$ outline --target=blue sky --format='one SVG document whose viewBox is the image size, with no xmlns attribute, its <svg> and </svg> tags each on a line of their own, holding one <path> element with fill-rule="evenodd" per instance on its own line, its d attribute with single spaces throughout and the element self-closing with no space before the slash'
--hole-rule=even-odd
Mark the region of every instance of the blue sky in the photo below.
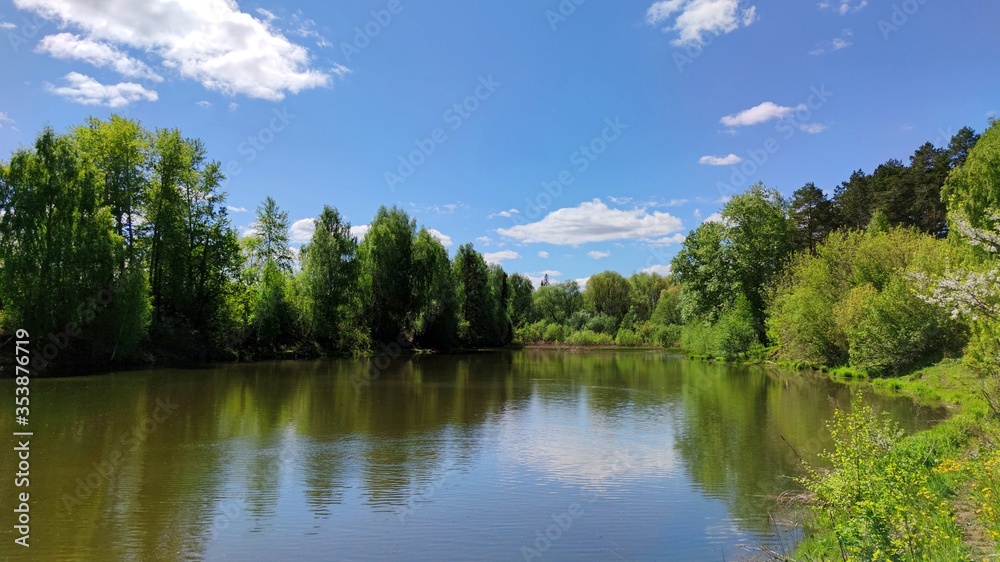
<svg viewBox="0 0 1000 562">
<path fill-rule="evenodd" d="M 141 120 L 146 127 L 176 127 L 206 143 L 210 157 L 225 164 L 234 225 L 247 228 L 261 199 L 273 195 L 294 221 L 293 238 L 307 237 L 309 222 L 325 204 L 336 205 L 357 228 L 367 224 L 380 204 L 399 204 L 454 249 L 466 241 L 508 270 L 567 281 L 610 268 L 626 274 L 650 268 L 662 272 L 686 234 L 718 211 L 727 196 L 759 180 L 788 194 L 810 181 L 830 192 L 854 170 L 909 156 L 925 140 L 939 145 L 964 125 L 981 131 L 999 108 L 1000 4 L 983 0 L 829 1 L 647 0 L 512 0 L 504 2 L 411 2 L 404 0 L 259 2 L 223 0 L 0 0 L 0 58 L 5 77 L 0 96 L 0 153 L 30 144 L 46 123 L 61 131 L 93 115 L 123 114 Z"/>
</svg>

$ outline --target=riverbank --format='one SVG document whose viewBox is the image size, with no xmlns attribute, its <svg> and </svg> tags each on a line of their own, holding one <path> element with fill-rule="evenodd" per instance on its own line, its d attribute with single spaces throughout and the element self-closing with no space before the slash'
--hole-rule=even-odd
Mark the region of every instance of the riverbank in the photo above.
<svg viewBox="0 0 1000 562">
<path fill-rule="evenodd" d="M 884 560 L 934 559 L 961 560 L 993 559 L 998 553 L 997 542 L 1000 537 L 1000 505 L 995 492 L 1000 484 L 1000 449 L 996 446 L 1000 435 L 995 389 L 957 360 L 946 360 L 903 377 L 866 380 L 875 392 L 909 396 L 918 403 L 950 407 L 955 414 L 928 430 L 904 437 L 870 412 L 843 415 L 831 426 L 837 446 L 827 454 L 838 470 L 824 473 L 812 472 L 805 483 L 812 493 L 811 514 L 804 523 L 804 537 L 792 560 L 861 559 Z M 851 385 L 861 380 L 831 373 L 831 378 Z"/>
</svg>

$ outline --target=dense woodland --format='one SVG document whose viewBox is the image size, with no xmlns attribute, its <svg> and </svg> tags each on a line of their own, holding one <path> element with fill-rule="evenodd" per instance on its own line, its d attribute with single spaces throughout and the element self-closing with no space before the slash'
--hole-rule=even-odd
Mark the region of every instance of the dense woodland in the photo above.
<svg viewBox="0 0 1000 562">
<path fill-rule="evenodd" d="M 690 233 L 672 264 L 673 275 L 598 273 L 582 288 L 572 281 L 534 287 L 528 278 L 487 263 L 471 244 L 462 245 L 453 256 L 426 230 L 399 208 L 380 208 L 360 241 L 334 206 L 322 207 L 312 240 L 296 252 L 288 243 L 289 218 L 270 197 L 259 205 L 251 231 L 241 237 L 228 215 L 220 165 L 209 159 L 202 143 L 169 129 L 146 130 L 137 122 L 114 116 L 109 121 L 94 119 L 63 134 L 46 128 L 31 147 L 16 151 L 0 168 L 0 304 L 3 331 L 21 327 L 46 336 L 52 363 L 101 365 L 156 361 L 174 362 L 367 352 L 391 341 L 418 349 L 450 350 L 542 342 L 582 345 L 679 346 L 696 355 L 758 361 L 766 357 L 833 366 L 847 365 L 872 374 L 901 374 L 918 365 L 968 350 L 971 358 L 987 368 L 997 343 L 988 294 L 955 310 L 962 297 L 947 293 L 963 274 L 988 276 L 995 256 L 983 250 L 982 240 L 995 240 L 1000 126 L 995 124 L 981 137 L 964 127 L 942 148 L 927 143 L 917 149 L 907 164 L 892 159 L 868 173 L 859 169 L 828 195 L 809 183 L 787 198 L 760 183 L 731 199 L 722 210 L 722 222 L 706 222 Z"/>
</svg>

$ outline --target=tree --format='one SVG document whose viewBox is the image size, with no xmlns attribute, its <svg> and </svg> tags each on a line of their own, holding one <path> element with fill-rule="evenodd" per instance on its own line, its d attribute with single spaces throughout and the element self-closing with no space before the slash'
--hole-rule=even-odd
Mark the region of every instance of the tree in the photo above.
<svg viewBox="0 0 1000 562">
<path fill-rule="evenodd" d="M 741 292 L 746 298 L 756 323 L 756 327 L 762 343 L 765 339 L 765 293 L 772 280 L 786 264 L 791 252 L 791 234 L 787 213 L 787 204 L 778 192 L 759 183 L 746 192 L 736 196 L 723 208 L 722 216 L 726 224 L 726 234 L 728 248 L 732 255 L 733 277 Z"/>
<path fill-rule="evenodd" d="M 727 249 L 727 228 L 720 222 L 705 222 L 688 235 L 671 264 L 673 276 L 682 286 L 682 308 L 684 321 L 688 322 L 698 318 L 712 322 L 731 303 L 737 289 L 732 256 Z"/>
<path fill-rule="evenodd" d="M 534 290 L 531 280 L 525 276 L 518 274 L 513 274 L 508 278 L 508 282 L 510 293 L 508 312 L 512 323 L 515 328 L 519 328 L 527 324 L 532 315 L 533 294 Z"/>
<path fill-rule="evenodd" d="M 964 165 L 956 169 L 949 177 L 942 191 L 942 196 L 947 203 L 949 215 L 952 222 L 964 220 L 971 228 L 986 232 L 992 228 L 992 215 L 1000 211 L 1000 121 L 996 121 L 985 131 L 973 148 L 969 152 Z"/>
<path fill-rule="evenodd" d="M 605 314 L 614 318 L 616 327 L 619 324 L 629 310 L 631 303 L 631 286 L 625 278 L 616 272 L 612 271 L 606 271 L 589 277 L 584 294 L 584 302 L 586 306 L 597 314 Z"/>
<path fill-rule="evenodd" d="M 288 296 L 292 257 L 288 244 L 289 221 L 287 213 L 280 210 L 274 199 L 268 196 L 257 209 L 257 218 L 253 226 L 254 235 L 250 249 L 253 256 L 248 264 L 260 268 L 254 275 L 256 283 L 252 290 L 252 306 L 251 322 L 256 332 L 258 345 L 272 351 L 281 345 L 290 343 L 293 329 L 293 311 Z"/>
<path fill-rule="evenodd" d="M 0 301 L 3 307 L 3 327 L 9 330 L 22 327 L 44 344 L 55 343 L 42 338 L 47 334 L 59 334 L 69 345 L 74 331 L 83 341 L 62 351 L 59 362 L 110 360 L 115 350 L 116 336 L 122 329 L 120 303 L 114 303 L 116 266 L 122 241 L 114 232 L 114 220 L 108 207 L 104 205 L 101 178 L 96 168 L 82 156 L 75 138 L 69 135 L 59 135 L 47 127 L 37 138 L 32 148 L 17 151 L 8 165 L 0 167 Z M 144 311 L 139 307 L 128 312 L 141 324 Z M 140 339 L 144 327 L 140 325 Z"/>
<path fill-rule="evenodd" d="M 496 324 L 497 297 L 491 285 L 491 274 L 483 258 L 470 243 L 461 246 L 455 256 L 454 267 L 460 311 L 462 339 L 468 344 L 477 347 L 495 345 L 500 338 Z"/>
<path fill-rule="evenodd" d="M 837 225 L 841 227 L 861 230 L 867 225 L 877 205 L 870 187 L 870 179 L 862 169 L 852 173 L 849 180 L 844 182 L 835 189 L 834 203 Z"/>
<path fill-rule="evenodd" d="M 576 281 L 569 281 L 564 283 L 552 284 L 540 287 L 533 295 L 532 309 L 536 318 L 549 322 L 560 324 L 564 323 L 574 314 L 583 308 L 583 297 Z"/>
<path fill-rule="evenodd" d="M 628 279 L 631 295 L 631 309 L 634 311 L 637 323 L 649 320 L 653 314 L 662 293 L 669 285 L 667 279 L 655 273 L 642 272 L 633 275 Z"/>
<path fill-rule="evenodd" d="M 293 257 L 289 245 L 289 231 L 290 225 L 287 212 L 281 211 L 273 198 L 268 196 L 258 208 L 256 214 L 256 220 L 253 227 L 258 243 L 256 249 L 261 264 L 272 263 L 281 271 L 291 272 Z"/>
<path fill-rule="evenodd" d="M 310 243 L 301 249 L 302 270 L 305 278 L 309 303 L 311 307 L 310 326 L 313 336 L 328 349 L 340 348 L 344 346 L 343 332 L 350 329 L 349 324 L 355 321 L 353 306 L 357 289 L 358 267 L 356 259 L 357 241 L 350 233 L 350 224 L 344 221 L 336 208 L 325 205 L 322 212 L 315 222 L 315 230 Z"/>
<path fill-rule="evenodd" d="M 414 300 L 416 315 L 414 322 L 417 343 L 424 347 L 439 349 L 448 349 L 454 347 L 457 341 L 458 329 L 458 304 L 455 281 L 447 251 L 442 244 L 425 229 L 421 229 L 414 243 L 413 252 L 414 282 L 415 295 Z"/>
<path fill-rule="evenodd" d="M 403 211 L 395 207 L 388 209 L 383 205 L 378 211 L 364 239 L 359 246 L 358 252 L 361 275 L 360 286 L 372 339 L 377 342 L 397 341 L 401 337 L 412 333 L 411 316 L 414 293 L 411 283 L 413 272 L 413 245 L 416 234 L 416 223 Z"/>
<path fill-rule="evenodd" d="M 833 228 L 833 205 L 821 189 L 817 188 L 814 183 L 808 183 L 795 192 L 789 210 L 789 216 L 795 229 L 793 237 L 793 248 L 797 251 L 807 251 L 811 254 L 815 254 L 816 245 L 824 239 Z"/>
</svg>

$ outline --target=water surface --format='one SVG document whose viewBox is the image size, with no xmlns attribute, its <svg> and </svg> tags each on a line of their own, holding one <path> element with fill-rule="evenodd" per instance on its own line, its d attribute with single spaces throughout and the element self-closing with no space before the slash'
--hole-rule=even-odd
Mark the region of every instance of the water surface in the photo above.
<svg viewBox="0 0 1000 562">
<path fill-rule="evenodd" d="M 849 405 L 853 389 L 815 377 L 691 361 L 661 352 L 527 350 L 458 356 L 423 356 L 386 365 L 354 360 L 261 363 L 192 370 L 162 370 L 32 381 L 31 549 L 13 549 L 10 476 L 16 471 L 11 454 L 2 455 L 1 554 L 11 560 L 723 560 L 747 556 L 760 543 L 779 550 L 795 543 L 796 531 L 773 522 L 776 495 L 795 488 L 801 457 L 811 460 L 830 442 L 825 427 L 836 404 Z M 944 417 L 941 410 L 918 407 L 909 401 L 869 395 L 869 400 L 913 432 Z M 17 430 L 7 415 L 0 416 L 0 429 L 6 436 Z M 0 399 L 12 403 L 9 383 Z"/>
</svg>

